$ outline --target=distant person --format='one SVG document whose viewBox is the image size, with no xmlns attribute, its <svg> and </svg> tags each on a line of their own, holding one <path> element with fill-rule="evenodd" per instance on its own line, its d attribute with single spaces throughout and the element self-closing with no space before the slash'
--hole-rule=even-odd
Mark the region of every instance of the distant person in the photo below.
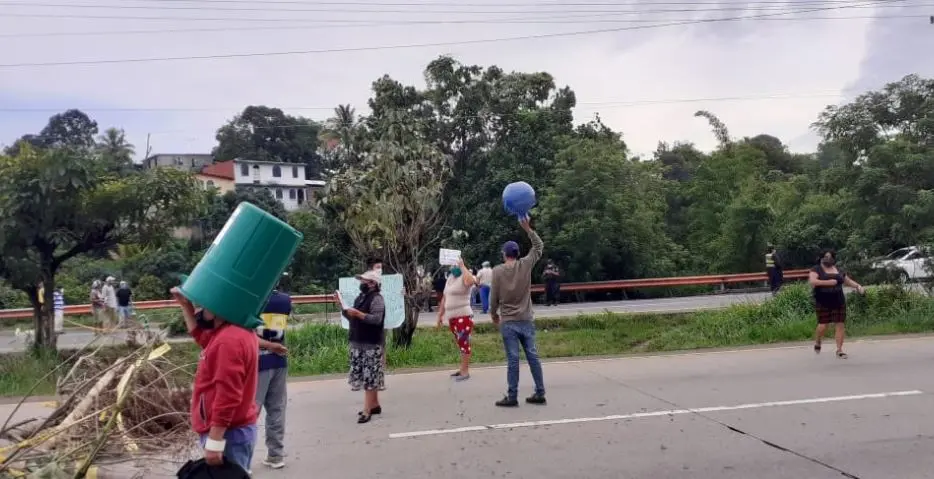
<svg viewBox="0 0 934 479">
<path fill-rule="evenodd" d="M 423 266 L 419 265 L 417 269 L 418 281 L 418 302 L 420 310 L 428 312 L 432 312 L 431 300 L 432 292 L 432 279 Z"/>
<path fill-rule="evenodd" d="M 865 292 L 864 288 L 836 266 L 836 253 L 832 250 L 825 250 L 820 257 L 819 264 L 811 269 L 809 276 L 809 282 L 813 289 L 818 324 L 815 333 L 814 353 L 820 353 L 822 340 L 829 323 L 835 325 L 836 356 L 845 360 L 848 356 L 843 350 L 845 332 L 846 310 L 846 299 L 843 286 L 854 288 L 861 294 Z"/>
<path fill-rule="evenodd" d="M 493 270 L 489 261 L 484 261 L 481 268 L 477 274 L 476 280 L 479 285 L 481 304 L 483 314 L 487 314 L 489 311 L 490 295 L 490 289 L 492 284 Z"/>
<path fill-rule="evenodd" d="M 121 281 L 118 288 L 115 293 L 117 301 L 117 310 L 119 318 L 118 326 L 125 327 L 132 316 L 132 291 L 129 287 L 126 281 Z"/>
<path fill-rule="evenodd" d="M 195 310 L 194 304 L 182 295 L 178 288 L 173 288 L 170 293 L 180 306 L 186 326 L 193 339 L 202 349 L 194 381 L 190 413 L 193 430 L 199 435 L 205 461 L 210 465 L 220 465 L 226 460 L 236 463 L 246 471 L 250 470 L 257 434 L 257 420 L 259 412 L 255 402 L 259 364 L 259 341 L 254 331 L 227 322 L 207 309 Z"/>
<path fill-rule="evenodd" d="M 781 258 L 778 254 L 775 246 L 769 244 L 765 258 L 765 263 L 771 292 L 773 296 L 777 295 L 783 284 L 783 270 Z"/>
<path fill-rule="evenodd" d="M 287 394 L 287 350 L 285 343 L 288 320 L 292 312 L 291 298 L 287 292 L 287 278 L 286 274 L 272 293 L 261 316 L 264 324 L 256 330 L 259 337 L 259 371 L 256 400 L 258 408 L 266 410 L 265 428 L 267 455 L 262 464 L 274 469 L 282 469 L 285 465 L 284 443 L 286 420 Z"/>
<path fill-rule="evenodd" d="M 461 353 L 460 369 L 451 375 L 458 381 L 469 380 L 469 365 L 471 354 L 470 338 L 473 330 L 473 310 L 470 304 L 470 291 L 476 280 L 474 276 L 464 263 L 463 259 L 459 259 L 457 264 L 451 268 L 451 274 L 448 278 L 439 303 L 438 320 L 436 325 L 440 328 L 446 320 Z"/>
<path fill-rule="evenodd" d="M 546 267 L 543 273 L 543 278 L 545 283 L 546 301 L 546 306 L 556 306 L 558 302 L 560 287 L 559 278 L 560 280 L 560 271 L 556 264 L 552 260 L 548 260 Z"/>
<path fill-rule="evenodd" d="M 364 391 L 364 407 L 358 414 L 357 422 L 361 424 L 369 422 L 373 415 L 380 415 L 382 411 L 378 395 L 379 391 L 385 389 L 385 374 L 382 349 L 385 342 L 385 303 L 380 291 L 381 275 L 371 269 L 356 277 L 360 282 L 360 293 L 354 301 L 353 306 L 341 312 L 349 320 L 350 370 L 348 381 L 353 391 Z"/>
<path fill-rule="evenodd" d="M 105 328 L 110 328 L 117 324 L 118 320 L 117 311 L 118 304 L 114 284 L 116 280 L 113 276 L 108 276 L 105 281 L 102 287 L 102 294 L 104 301 L 104 313 L 106 324 Z"/>
<path fill-rule="evenodd" d="M 505 263 L 494 268 L 491 295 L 490 313 L 494 324 L 498 326 L 501 332 L 507 359 L 507 396 L 494 404 L 501 407 L 518 407 L 519 359 L 519 346 L 523 348 L 535 385 L 535 393 L 526 399 L 526 403 L 542 405 L 546 404 L 542 367 L 537 351 L 535 339 L 535 328 L 531 297 L 531 287 L 532 271 L 537 261 L 541 258 L 544 248 L 544 243 L 525 218 L 519 222 L 530 238 L 533 247 L 526 256 L 519 258 L 519 245 L 513 241 L 506 242 L 502 249 Z"/>
<path fill-rule="evenodd" d="M 106 307 L 102 291 L 102 284 L 100 280 L 94 280 L 92 283 L 89 297 L 93 316 L 97 327 L 101 329 L 108 329 L 109 327 L 106 321 L 105 314 Z"/>
<path fill-rule="evenodd" d="M 63 294 L 63 288 L 57 287 L 53 293 L 54 317 L 54 332 L 57 334 L 64 334 L 64 316 L 65 302 Z"/>
</svg>

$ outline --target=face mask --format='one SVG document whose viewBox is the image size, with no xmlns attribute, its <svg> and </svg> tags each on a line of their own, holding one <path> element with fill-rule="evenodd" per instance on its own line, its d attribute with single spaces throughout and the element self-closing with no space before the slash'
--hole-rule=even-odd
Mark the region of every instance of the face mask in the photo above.
<svg viewBox="0 0 934 479">
<path fill-rule="evenodd" d="M 362 293 L 366 293 L 369 292 L 370 288 L 368 284 L 364 283 L 361 283 L 359 287 L 359 288 Z"/>
<path fill-rule="evenodd" d="M 461 276 L 462 272 L 460 268 L 459 267 L 455 267 L 451 269 L 451 273 L 455 278 L 459 278 Z"/>
<path fill-rule="evenodd" d="M 201 329 L 214 329 L 215 325 L 214 321 L 205 319 L 203 310 L 196 314 L 196 320 L 197 326 Z"/>
<path fill-rule="evenodd" d="M 833 258 L 824 258 L 821 260 L 821 264 L 825 266 L 833 266 L 836 264 L 836 260 Z"/>
</svg>

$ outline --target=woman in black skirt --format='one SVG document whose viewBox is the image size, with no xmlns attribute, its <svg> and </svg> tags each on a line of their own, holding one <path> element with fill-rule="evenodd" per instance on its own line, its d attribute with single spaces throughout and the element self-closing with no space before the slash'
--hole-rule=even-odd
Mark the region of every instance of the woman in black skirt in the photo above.
<svg viewBox="0 0 934 479">
<path fill-rule="evenodd" d="M 848 355 L 842 351 L 845 333 L 846 309 L 846 299 L 843 289 L 844 285 L 856 289 L 861 295 L 865 289 L 836 266 L 836 253 L 830 249 L 822 253 L 819 264 L 810 271 L 809 282 L 813 288 L 818 324 L 816 329 L 814 351 L 820 353 L 822 339 L 829 324 L 835 324 L 836 357 L 846 359 Z"/>
</svg>

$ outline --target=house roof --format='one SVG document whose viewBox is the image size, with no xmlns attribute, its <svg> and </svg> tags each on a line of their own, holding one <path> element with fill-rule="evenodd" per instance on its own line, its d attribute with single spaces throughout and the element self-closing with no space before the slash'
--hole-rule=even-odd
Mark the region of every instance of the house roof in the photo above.
<svg viewBox="0 0 934 479">
<path fill-rule="evenodd" d="M 234 172 L 234 161 L 232 160 L 212 164 L 202 167 L 200 174 L 226 179 L 233 180 L 235 179 Z"/>
<path fill-rule="evenodd" d="M 249 160 L 237 158 L 233 160 L 233 162 L 249 164 L 264 165 L 269 165 L 292 166 L 297 166 L 303 168 L 306 166 L 304 163 L 295 163 L 283 162 L 269 161 Z"/>
<path fill-rule="evenodd" d="M 233 178 L 231 178 L 224 176 L 215 174 L 200 172 L 196 174 L 198 175 L 196 176 L 200 176 L 225 180 L 232 181 L 233 181 Z"/>
</svg>

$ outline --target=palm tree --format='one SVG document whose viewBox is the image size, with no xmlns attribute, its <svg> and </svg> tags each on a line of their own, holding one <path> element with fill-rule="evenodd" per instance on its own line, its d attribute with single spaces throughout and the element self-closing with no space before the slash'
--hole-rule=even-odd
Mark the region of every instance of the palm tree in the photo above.
<svg viewBox="0 0 934 479">
<path fill-rule="evenodd" d="M 109 128 L 98 139 L 97 148 L 104 160 L 112 164 L 112 168 L 119 170 L 126 168 L 132 165 L 132 158 L 135 154 L 135 147 L 126 140 L 125 132 L 123 129 Z"/>
<path fill-rule="evenodd" d="M 325 143 L 326 149 L 332 153 L 337 163 L 355 163 L 363 149 L 365 137 L 365 132 L 361 119 L 357 116 L 353 107 L 349 105 L 340 105 L 334 109 L 334 116 L 325 121 L 324 128 L 319 135 L 319 139 Z"/>
</svg>

